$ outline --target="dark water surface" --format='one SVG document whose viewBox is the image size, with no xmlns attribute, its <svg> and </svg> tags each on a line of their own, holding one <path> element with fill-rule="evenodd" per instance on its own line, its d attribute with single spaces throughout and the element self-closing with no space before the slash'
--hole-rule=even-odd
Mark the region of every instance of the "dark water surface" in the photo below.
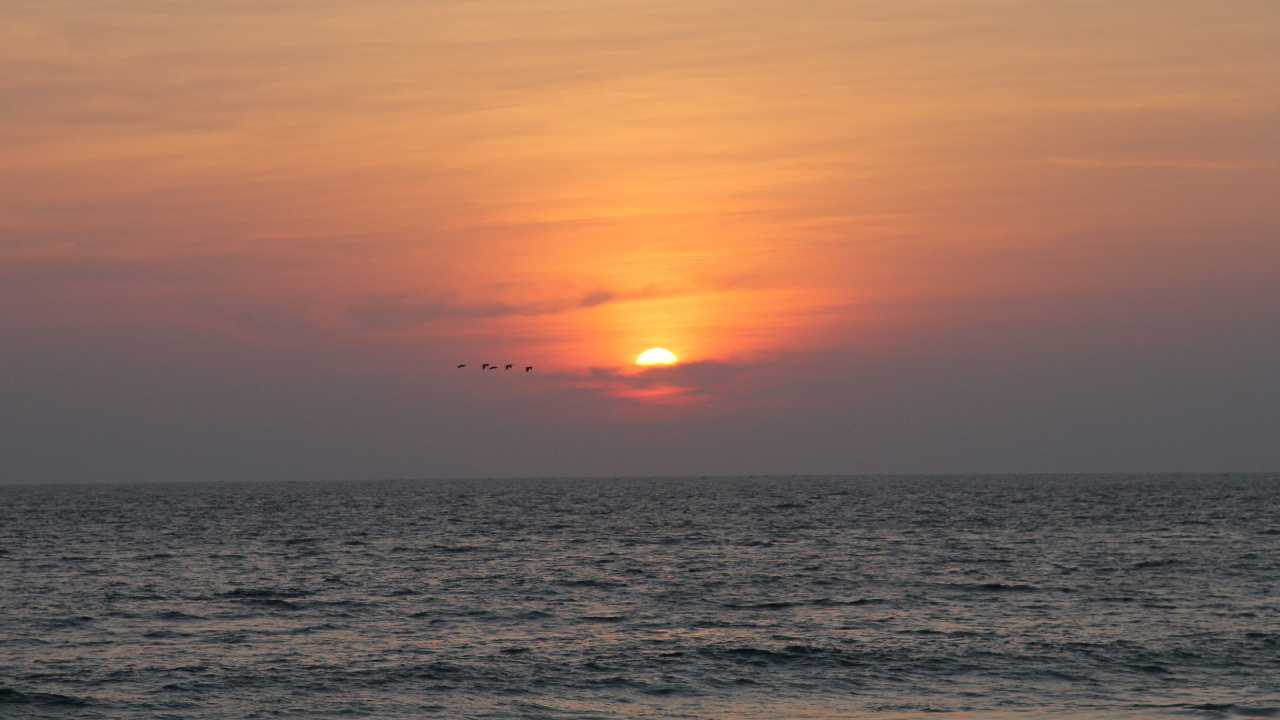
<svg viewBox="0 0 1280 720">
<path fill-rule="evenodd" d="M 1278 717 L 1280 706 L 1280 476 L 999 477 L 568 480 L 41 487 L 0 487 L 0 718 L 768 718 L 899 717 L 944 710 L 972 717 Z"/>
</svg>

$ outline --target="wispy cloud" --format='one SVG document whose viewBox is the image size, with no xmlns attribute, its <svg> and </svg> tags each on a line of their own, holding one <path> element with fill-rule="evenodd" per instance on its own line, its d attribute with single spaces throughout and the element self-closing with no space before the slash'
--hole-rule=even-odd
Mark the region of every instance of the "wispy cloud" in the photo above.
<svg viewBox="0 0 1280 720">
<path fill-rule="evenodd" d="M 168 284 L 182 284 L 188 287 L 202 283 L 207 284 L 230 275 L 241 274 L 254 268 L 260 260 L 253 256 L 227 253 L 208 256 L 187 255 L 163 258 L 122 258 L 86 255 L 27 252 L 0 254 L 0 282 L 5 288 L 63 285 L 123 285 L 152 286 Z"/>
<path fill-rule="evenodd" d="M 696 290 L 690 286 L 671 283 L 657 283 L 633 290 L 618 291 L 608 290 L 596 290 L 565 297 L 528 301 L 461 301 L 455 293 L 445 293 L 430 301 L 419 301 L 404 297 L 368 298 L 349 307 L 345 313 L 360 331 L 402 331 L 439 321 L 458 320 L 485 320 L 512 317 L 532 317 L 558 314 L 592 308 L 610 303 L 643 300 L 687 294 Z"/>
<path fill-rule="evenodd" d="M 1176 160 L 1145 158 L 1126 158 L 1053 157 L 1045 159 L 1049 164 L 1076 167 L 1101 168 L 1134 168 L 1251 171 L 1255 170 L 1270 171 L 1280 170 L 1280 164 L 1259 162 Z"/>
</svg>

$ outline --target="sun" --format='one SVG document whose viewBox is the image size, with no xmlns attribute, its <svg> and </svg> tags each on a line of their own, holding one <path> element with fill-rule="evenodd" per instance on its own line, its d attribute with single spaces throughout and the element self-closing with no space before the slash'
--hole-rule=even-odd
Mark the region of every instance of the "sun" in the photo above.
<svg viewBox="0 0 1280 720">
<path fill-rule="evenodd" d="M 671 365 L 677 363 L 678 359 L 674 354 L 667 350 L 662 348 L 652 348 L 641 353 L 635 361 L 636 365 L 644 366 L 663 365 Z"/>
</svg>

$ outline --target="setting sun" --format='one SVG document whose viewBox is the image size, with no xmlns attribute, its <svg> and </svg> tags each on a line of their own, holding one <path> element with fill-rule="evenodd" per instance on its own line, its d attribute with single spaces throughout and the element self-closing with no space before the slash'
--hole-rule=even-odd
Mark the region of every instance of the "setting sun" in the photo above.
<svg viewBox="0 0 1280 720">
<path fill-rule="evenodd" d="M 651 365 L 668 365 L 675 364 L 678 360 L 676 356 L 668 350 L 661 348 L 652 348 L 643 352 L 636 360 L 636 365 L 646 366 Z"/>
</svg>

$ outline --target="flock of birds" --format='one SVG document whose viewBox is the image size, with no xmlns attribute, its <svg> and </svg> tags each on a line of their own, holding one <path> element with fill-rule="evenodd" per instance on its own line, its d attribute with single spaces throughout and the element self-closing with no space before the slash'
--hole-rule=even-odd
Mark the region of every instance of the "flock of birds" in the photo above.
<svg viewBox="0 0 1280 720">
<path fill-rule="evenodd" d="M 485 363 L 481 365 L 482 370 L 498 370 L 499 365 Z M 505 370 L 510 370 L 515 366 L 512 364 L 505 364 Z M 532 370 L 533 366 L 528 366 L 523 369 L 526 373 Z M 458 369 L 466 368 L 467 364 L 461 364 L 457 365 Z"/>
</svg>

